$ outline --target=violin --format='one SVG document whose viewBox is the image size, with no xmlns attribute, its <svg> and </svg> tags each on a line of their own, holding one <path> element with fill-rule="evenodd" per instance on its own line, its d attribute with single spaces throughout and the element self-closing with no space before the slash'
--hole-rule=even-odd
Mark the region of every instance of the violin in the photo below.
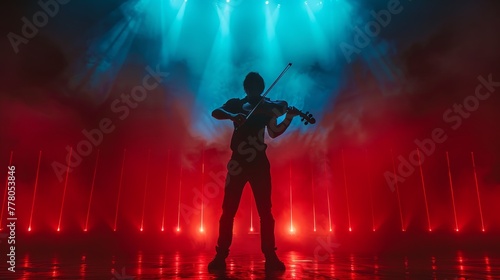
<svg viewBox="0 0 500 280">
<path fill-rule="evenodd" d="M 268 98 L 263 98 L 261 102 L 259 99 L 253 100 L 247 97 L 247 102 L 245 102 L 241 108 L 249 114 L 255 107 L 254 113 L 257 114 L 271 116 L 271 117 L 278 116 L 285 114 L 288 106 L 287 102 L 283 100 L 277 100 L 273 101 Z M 260 104 L 257 103 L 260 101 Z"/>
<path fill-rule="evenodd" d="M 283 100 L 272 101 L 268 98 L 266 96 L 275 85 L 288 70 L 293 64 L 289 62 L 285 68 L 278 77 L 271 85 L 262 96 L 260 96 L 256 99 L 250 100 L 243 105 L 243 109 L 248 112 L 243 122 L 249 119 L 250 116 L 257 111 L 257 113 L 274 114 L 271 116 L 280 116 L 275 112 L 279 112 L 282 115 L 288 112 L 292 112 L 301 117 L 301 121 L 306 125 L 310 123 L 310 124 L 314 124 L 316 121 L 313 116 L 313 115 L 308 112 L 304 113 L 296 108 L 294 107 L 289 107 L 287 102 Z"/>
<path fill-rule="evenodd" d="M 301 122 L 302 122 L 305 124 L 303 125 L 314 124 L 316 123 L 316 121 L 312 114 L 308 111 L 305 113 L 304 113 L 300 110 L 292 106 L 287 108 L 287 111 L 291 111 L 296 113 L 297 115 L 301 117 Z"/>
<path fill-rule="evenodd" d="M 277 117 L 283 115 L 288 112 L 292 113 L 301 117 L 301 121 L 306 125 L 311 124 L 315 124 L 316 121 L 312 114 L 308 112 L 305 113 L 293 106 L 288 106 L 287 102 L 283 100 L 277 100 L 273 101 L 266 97 L 265 97 L 258 103 L 258 107 L 255 102 L 249 101 L 244 103 L 242 107 L 244 111 L 251 113 L 267 115 L 273 117 Z"/>
</svg>

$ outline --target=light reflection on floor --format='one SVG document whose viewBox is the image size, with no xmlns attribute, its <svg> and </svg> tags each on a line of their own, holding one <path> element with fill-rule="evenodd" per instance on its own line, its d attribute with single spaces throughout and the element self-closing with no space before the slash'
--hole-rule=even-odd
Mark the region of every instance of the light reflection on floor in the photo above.
<svg viewBox="0 0 500 280">
<path fill-rule="evenodd" d="M 139 251 L 134 254 L 104 256 L 73 253 L 61 255 L 56 253 L 50 255 L 27 253 L 17 257 L 19 261 L 15 274 L 5 270 L 0 271 L 0 279 L 126 279 L 130 280 L 135 279 L 500 279 L 500 258 L 489 255 L 468 254 L 460 252 L 445 256 L 420 254 L 416 256 L 406 255 L 395 256 L 344 254 L 340 255 L 332 254 L 326 261 L 318 261 L 299 252 L 280 252 L 280 256 L 287 266 L 287 271 L 280 274 L 266 275 L 264 271 L 264 262 L 261 255 L 231 255 L 228 259 L 227 271 L 221 275 L 207 273 L 207 264 L 213 256 L 207 253 L 194 254 L 170 253 L 146 253 Z"/>
</svg>

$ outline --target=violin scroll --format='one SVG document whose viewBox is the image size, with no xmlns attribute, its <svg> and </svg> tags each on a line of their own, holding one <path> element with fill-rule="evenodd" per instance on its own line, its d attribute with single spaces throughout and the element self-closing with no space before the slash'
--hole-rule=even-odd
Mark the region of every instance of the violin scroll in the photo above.
<svg viewBox="0 0 500 280">
<path fill-rule="evenodd" d="M 301 121 L 304 122 L 305 125 L 311 124 L 315 124 L 316 122 L 316 121 L 312 114 L 307 111 L 308 112 L 304 113 L 298 109 L 292 106 L 290 107 L 288 107 L 288 111 L 293 113 L 301 117 Z"/>
</svg>

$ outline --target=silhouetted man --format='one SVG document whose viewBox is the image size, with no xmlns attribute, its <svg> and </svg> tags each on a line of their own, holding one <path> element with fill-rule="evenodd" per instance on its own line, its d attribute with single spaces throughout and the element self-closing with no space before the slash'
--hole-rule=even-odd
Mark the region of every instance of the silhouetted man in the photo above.
<svg viewBox="0 0 500 280">
<path fill-rule="evenodd" d="M 219 224 L 219 236 L 216 248 L 217 255 L 208 265 L 209 270 L 224 270 L 226 266 L 225 259 L 227 258 L 232 240 L 233 223 L 246 181 L 250 183 L 260 218 L 261 240 L 261 249 L 266 259 L 265 267 L 266 271 L 285 271 L 285 264 L 280 261 L 276 254 L 274 230 L 275 222 L 271 210 L 271 185 L 270 164 L 266 155 L 267 146 L 264 142 L 264 132 L 266 128 L 270 137 L 274 138 L 280 136 L 288 127 L 293 117 L 297 115 L 295 108 L 289 107 L 285 101 L 272 101 L 265 99 L 263 103 L 259 105 L 253 114 L 246 121 L 246 117 L 259 101 L 265 86 L 263 78 L 257 73 L 251 71 L 246 77 L 243 84 L 247 96 L 241 99 L 235 98 L 229 100 L 221 107 L 214 110 L 211 115 L 218 120 L 232 120 L 235 128 L 232 135 L 231 144 L 232 156 L 227 166 L 228 170 L 222 208 L 223 212 Z M 286 118 L 278 125 L 277 118 L 286 113 Z"/>
</svg>

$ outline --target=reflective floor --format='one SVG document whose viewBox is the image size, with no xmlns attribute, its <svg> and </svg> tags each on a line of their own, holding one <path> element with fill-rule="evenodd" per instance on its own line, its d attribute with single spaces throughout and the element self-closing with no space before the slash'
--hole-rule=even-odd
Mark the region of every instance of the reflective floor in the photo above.
<svg viewBox="0 0 500 280">
<path fill-rule="evenodd" d="M 167 253 L 148 253 L 141 251 L 131 252 L 124 254 L 95 254 L 79 253 L 77 249 L 72 252 L 24 253 L 17 256 L 16 273 L 9 272 L 3 264 L 0 279 L 129 279 L 288 279 L 500 279 L 500 256 L 498 252 L 493 254 L 456 252 L 447 255 L 419 254 L 380 255 L 366 254 L 332 254 L 320 259 L 295 251 L 279 252 L 280 256 L 287 266 L 287 271 L 280 274 L 265 274 L 263 255 L 241 254 L 230 255 L 227 262 L 228 266 L 226 273 L 216 274 L 209 273 L 206 268 L 213 255 L 209 253 L 189 254 L 177 252 Z"/>
</svg>

